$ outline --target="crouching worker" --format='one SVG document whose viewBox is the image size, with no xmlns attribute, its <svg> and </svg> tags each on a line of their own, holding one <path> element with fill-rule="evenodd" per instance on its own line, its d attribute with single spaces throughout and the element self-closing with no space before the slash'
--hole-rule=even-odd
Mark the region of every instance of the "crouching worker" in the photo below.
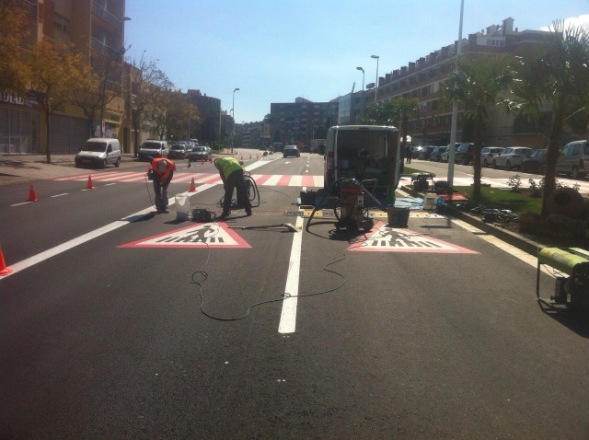
<svg viewBox="0 0 589 440">
<path fill-rule="evenodd" d="M 223 204 L 223 210 L 221 218 L 227 218 L 231 213 L 231 206 L 234 188 L 237 194 L 237 204 L 244 209 L 249 217 L 252 213 L 251 203 L 247 195 L 246 185 L 244 179 L 244 171 L 240 162 L 232 157 L 219 157 L 214 160 L 214 164 L 217 169 L 224 184 L 225 194 Z"/>
<path fill-rule="evenodd" d="M 175 168 L 175 164 L 173 161 L 166 158 L 151 158 L 151 169 L 149 170 L 150 178 L 153 182 L 155 197 L 155 205 L 158 212 L 161 213 L 168 212 L 168 192 L 167 194 L 168 187 L 172 179 Z"/>
</svg>

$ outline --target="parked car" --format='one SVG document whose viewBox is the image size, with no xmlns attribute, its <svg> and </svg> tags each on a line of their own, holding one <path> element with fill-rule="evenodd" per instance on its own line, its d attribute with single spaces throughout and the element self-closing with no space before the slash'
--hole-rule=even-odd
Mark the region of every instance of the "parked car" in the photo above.
<svg viewBox="0 0 589 440">
<path fill-rule="evenodd" d="M 429 160 L 431 154 L 436 147 L 434 146 L 426 146 L 422 148 L 422 149 L 418 154 L 416 158 L 418 159 L 425 160 Z"/>
<path fill-rule="evenodd" d="M 534 149 L 522 162 L 521 167 L 521 171 L 524 172 L 538 174 L 544 174 L 546 169 L 546 155 L 547 149 Z"/>
<path fill-rule="evenodd" d="M 458 164 L 468 165 L 474 162 L 474 155 L 475 147 L 473 143 L 461 143 L 456 147 L 455 158 L 455 163 Z"/>
<path fill-rule="evenodd" d="M 171 146 L 169 151 L 168 156 L 171 159 L 185 159 L 187 156 L 187 152 L 188 148 L 187 144 L 183 143 L 176 143 Z"/>
<path fill-rule="evenodd" d="M 210 147 L 206 146 L 194 146 L 192 150 L 188 153 L 188 157 L 189 161 L 207 161 L 207 162 L 212 160 L 212 151 Z"/>
<path fill-rule="evenodd" d="M 514 168 L 520 168 L 524 158 L 528 156 L 532 151 L 530 147 L 515 146 L 505 148 L 501 153 L 493 157 L 492 166 L 494 168 L 504 168 L 507 170 L 511 170 Z"/>
<path fill-rule="evenodd" d="M 504 147 L 497 147 L 492 146 L 488 147 L 483 147 L 481 150 L 481 164 L 483 167 L 487 167 L 491 166 L 493 157 L 501 153 L 504 149 Z"/>
<path fill-rule="evenodd" d="M 158 157 L 168 157 L 168 152 L 169 146 L 167 141 L 159 140 L 146 140 L 142 145 L 138 153 L 138 157 L 139 161 L 148 161 L 148 156 L 153 158 Z"/>
<path fill-rule="evenodd" d="M 466 165 L 473 162 L 474 154 L 474 143 L 458 143 L 458 141 L 455 145 L 454 158 L 454 164 L 462 164 Z M 446 151 L 442 152 L 440 157 L 442 162 L 448 162 L 450 153 L 449 149 L 450 145 L 448 145 Z"/>
<path fill-rule="evenodd" d="M 556 172 L 571 175 L 571 177 L 576 179 L 585 177 L 589 172 L 589 141 L 583 140 L 570 142 L 562 149 L 556 163 Z"/>
<path fill-rule="evenodd" d="M 297 147 L 296 145 L 286 145 L 283 150 L 283 157 L 285 158 L 289 156 L 293 156 L 300 157 L 300 152 Z"/>
<path fill-rule="evenodd" d="M 430 155 L 429 160 L 432 161 L 441 162 L 441 155 L 445 152 L 446 152 L 448 147 L 446 146 L 436 146 Z"/>
</svg>

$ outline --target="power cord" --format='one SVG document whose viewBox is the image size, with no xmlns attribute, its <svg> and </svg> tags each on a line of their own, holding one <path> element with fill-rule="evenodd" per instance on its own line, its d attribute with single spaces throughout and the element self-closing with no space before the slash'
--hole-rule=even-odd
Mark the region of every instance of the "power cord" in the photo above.
<svg viewBox="0 0 589 440">
<path fill-rule="evenodd" d="M 244 314 L 240 316 L 228 317 L 217 316 L 205 310 L 204 283 L 210 276 L 204 269 L 208 264 L 210 257 L 210 246 L 206 243 L 207 249 L 207 254 L 203 268 L 193 272 L 191 276 L 191 284 L 196 284 L 198 294 L 200 298 L 200 304 L 199 309 L 202 314 L 210 319 L 223 322 L 229 322 L 242 320 L 248 317 L 254 308 L 264 305 L 283 301 L 289 298 L 302 298 L 322 295 L 339 290 L 344 285 L 347 280 L 343 274 L 334 270 L 329 268 L 331 266 L 345 260 L 347 254 L 343 253 L 341 258 L 336 259 L 323 266 L 323 270 L 329 273 L 336 275 L 342 279 L 340 283 L 335 287 L 323 291 L 293 295 L 285 293 L 280 297 L 256 303 L 249 306 Z"/>
</svg>

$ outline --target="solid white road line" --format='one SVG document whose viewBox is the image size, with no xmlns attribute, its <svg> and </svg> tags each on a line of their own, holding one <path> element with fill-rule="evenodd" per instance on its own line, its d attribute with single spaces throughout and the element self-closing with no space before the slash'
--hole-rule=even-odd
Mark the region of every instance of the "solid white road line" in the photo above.
<svg viewBox="0 0 589 440">
<path fill-rule="evenodd" d="M 32 266 L 84 243 L 128 224 L 133 220 L 140 216 L 145 215 L 154 210 L 151 207 L 138 212 L 130 216 L 114 222 L 61 244 L 31 257 L 14 264 L 9 267 L 13 270 L 10 274 L 4 276 L 0 276 L 0 279 L 6 278 Z"/>
<path fill-rule="evenodd" d="M 284 295 L 286 296 L 282 304 L 282 311 L 278 331 L 282 334 L 287 334 L 294 333 L 296 329 L 296 321 L 298 300 L 301 253 L 304 218 L 299 215 L 295 225 L 298 231 L 294 234 L 289 263 L 289 268 L 286 282 Z"/>
</svg>

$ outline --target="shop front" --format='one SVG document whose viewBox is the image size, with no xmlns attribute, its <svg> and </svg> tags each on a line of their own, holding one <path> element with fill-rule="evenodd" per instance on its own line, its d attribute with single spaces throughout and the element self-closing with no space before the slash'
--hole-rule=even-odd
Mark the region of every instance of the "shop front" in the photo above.
<svg viewBox="0 0 589 440">
<path fill-rule="evenodd" d="M 40 143 L 39 138 L 41 113 L 39 104 L 34 94 L 24 97 L 19 96 L 4 92 L 0 92 L 0 154 L 31 154 L 40 152 Z"/>
</svg>

